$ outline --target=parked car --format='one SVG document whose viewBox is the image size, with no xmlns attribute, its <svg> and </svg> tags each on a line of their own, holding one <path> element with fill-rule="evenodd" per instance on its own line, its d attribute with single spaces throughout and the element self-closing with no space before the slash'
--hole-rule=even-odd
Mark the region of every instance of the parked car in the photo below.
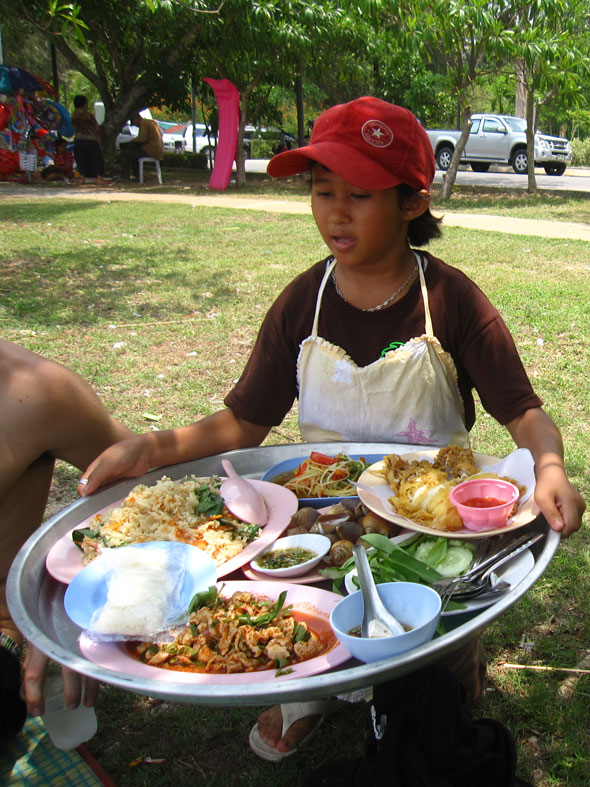
<svg viewBox="0 0 590 787">
<path fill-rule="evenodd" d="M 139 135 L 139 129 L 135 126 L 131 125 L 128 121 L 123 127 L 117 136 L 115 142 L 115 148 L 118 150 L 122 142 L 126 142 L 131 141 Z"/>
<path fill-rule="evenodd" d="M 214 156 L 214 151 L 216 143 L 216 138 L 208 132 L 208 127 L 204 124 L 196 123 L 198 124 L 181 124 L 167 129 L 163 134 L 164 151 L 173 152 L 190 152 L 203 153 L 207 154 L 211 151 Z M 194 140 L 195 144 L 193 149 L 193 127 L 194 129 Z"/>
<path fill-rule="evenodd" d="M 472 124 L 469 136 L 461 158 L 461 164 L 469 164 L 475 172 L 487 172 L 491 164 L 510 164 L 516 173 L 522 174 L 528 171 L 528 158 L 526 146 L 526 120 L 511 116 L 484 114 L 474 114 L 471 118 Z M 548 175 L 562 175 L 572 159 L 572 147 L 567 139 L 536 132 L 534 142 L 535 166 L 543 167 Z M 455 147 L 461 132 L 454 130 L 436 130 L 427 130 L 434 152 L 438 169 L 445 171 L 449 168 Z"/>
</svg>

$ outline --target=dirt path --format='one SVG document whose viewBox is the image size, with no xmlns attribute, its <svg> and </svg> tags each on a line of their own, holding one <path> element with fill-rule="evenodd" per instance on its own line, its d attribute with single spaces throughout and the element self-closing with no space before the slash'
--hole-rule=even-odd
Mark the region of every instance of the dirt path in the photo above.
<svg viewBox="0 0 590 787">
<path fill-rule="evenodd" d="M 311 211 L 308 201 L 297 201 L 285 199 L 270 199 L 263 196 L 251 196 L 245 197 L 221 194 L 201 195 L 149 193 L 137 190 L 124 191 L 113 188 L 100 189 L 90 186 L 83 188 L 78 187 L 54 188 L 39 186 L 15 186 L 7 184 L 0 184 L 0 197 L 11 198 L 22 196 L 41 198 L 87 199 L 97 201 L 134 201 L 158 203 L 173 203 L 200 206 L 263 211 L 275 213 L 284 213 L 310 215 Z M 444 214 L 444 225 L 463 227 L 472 229 L 551 238 L 576 239 L 590 242 L 590 223 L 580 223 L 557 221 L 547 221 L 486 214 L 472 214 L 449 211 Z"/>
</svg>

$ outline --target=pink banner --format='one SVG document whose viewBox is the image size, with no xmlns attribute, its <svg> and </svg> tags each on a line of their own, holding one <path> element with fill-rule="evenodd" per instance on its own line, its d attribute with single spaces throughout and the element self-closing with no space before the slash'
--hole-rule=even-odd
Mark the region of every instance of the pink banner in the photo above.
<svg viewBox="0 0 590 787">
<path fill-rule="evenodd" d="M 236 87 L 227 79 L 204 78 L 205 82 L 209 84 L 214 91 L 218 107 L 219 125 L 215 161 L 210 180 L 210 188 L 223 190 L 227 188 L 230 180 L 237 142 L 239 121 L 239 93 Z"/>
</svg>

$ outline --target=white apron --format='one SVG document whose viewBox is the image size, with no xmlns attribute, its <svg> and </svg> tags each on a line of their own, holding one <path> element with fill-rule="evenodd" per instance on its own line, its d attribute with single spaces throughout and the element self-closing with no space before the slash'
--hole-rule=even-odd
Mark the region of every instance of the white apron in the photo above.
<svg viewBox="0 0 590 787">
<path fill-rule="evenodd" d="M 439 446 L 454 444 L 467 448 L 469 440 L 464 421 L 464 408 L 457 382 L 457 370 L 451 357 L 442 347 L 433 333 L 426 285 L 420 257 L 415 251 L 425 312 L 425 333 L 390 351 L 367 367 L 358 367 L 343 349 L 318 336 L 319 313 L 324 290 L 337 260 L 328 265 L 318 292 L 312 334 L 301 343 L 297 366 L 299 429 L 307 442 L 322 441 L 389 442 Z"/>
</svg>

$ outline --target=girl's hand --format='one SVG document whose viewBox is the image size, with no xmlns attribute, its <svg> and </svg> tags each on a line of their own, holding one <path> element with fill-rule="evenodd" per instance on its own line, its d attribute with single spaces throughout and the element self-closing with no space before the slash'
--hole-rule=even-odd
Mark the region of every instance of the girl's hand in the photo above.
<svg viewBox="0 0 590 787">
<path fill-rule="evenodd" d="M 35 716 L 41 715 L 44 711 L 44 691 L 45 675 L 49 658 L 29 642 L 24 663 L 24 688 L 28 711 L 30 715 Z M 100 683 L 94 679 L 86 678 L 67 668 L 62 666 L 65 706 L 69 708 L 76 708 L 83 699 L 85 707 L 92 707 L 97 699 Z"/>
<path fill-rule="evenodd" d="M 106 483 L 126 477 L 135 477 L 140 476 L 148 472 L 150 468 L 150 461 L 148 453 L 148 442 L 145 435 L 137 435 L 128 439 L 123 440 L 109 447 L 90 464 L 79 481 L 77 490 L 79 495 L 84 496 L 89 495 Z"/>
<path fill-rule="evenodd" d="M 562 533 L 563 537 L 567 537 L 578 530 L 582 523 L 582 516 L 586 507 L 585 501 L 569 481 L 563 468 L 557 462 L 543 466 L 537 473 L 535 496 L 535 501 L 552 529 Z"/>
</svg>

